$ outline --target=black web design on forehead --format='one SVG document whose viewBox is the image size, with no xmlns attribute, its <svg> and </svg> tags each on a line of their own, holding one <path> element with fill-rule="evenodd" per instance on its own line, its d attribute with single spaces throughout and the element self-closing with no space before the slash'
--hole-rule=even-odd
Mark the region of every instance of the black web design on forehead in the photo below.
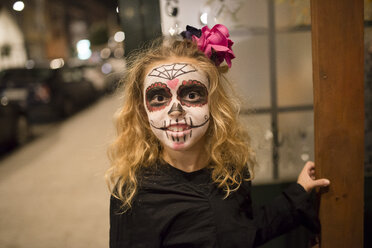
<svg viewBox="0 0 372 248">
<path fill-rule="evenodd" d="M 197 71 L 197 69 L 191 65 L 190 64 L 182 63 L 176 63 L 168 65 L 163 65 L 155 68 L 147 75 L 150 76 L 157 77 L 169 80 L 171 80 L 181 75 Z"/>
</svg>

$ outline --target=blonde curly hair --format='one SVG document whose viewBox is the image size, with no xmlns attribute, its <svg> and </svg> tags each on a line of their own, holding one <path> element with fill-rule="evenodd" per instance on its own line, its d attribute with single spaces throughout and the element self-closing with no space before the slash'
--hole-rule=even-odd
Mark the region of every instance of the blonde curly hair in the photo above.
<svg viewBox="0 0 372 248">
<path fill-rule="evenodd" d="M 212 179 L 219 187 L 225 189 L 226 197 L 232 192 L 239 188 L 243 180 L 251 180 L 253 176 L 253 168 L 256 164 L 255 155 L 250 143 L 250 139 L 247 133 L 239 121 L 239 114 L 240 106 L 231 84 L 224 75 L 227 71 L 227 66 L 216 66 L 204 53 L 200 51 L 194 42 L 187 40 L 167 39 L 159 39 L 146 48 L 132 53 L 128 60 L 126 76 L 123 80 L 124 90 L 123 98 L 124 102 L 123 106 L 119 109 L 116 121 L 117 137 L 108 150 L 111 166 L 106 173 L 106 181 L 112 195 L 122 201 L 124 210 L 129 209 L 138 189 L 137 173 L 140 168 L 152 166 L 158 161 L 162 159 L 162 146 L 151 130 L 143 103 L 143 84 L 146 71 L 152 64 L 172 58 L 187 58 L 197 61 L 197 65 L 207 76 L 210 84 L 208 99 L 211 119 L 206 135 L 206 149 L 209 161 L 208 165 L 212 171 Z"/>
</svg>

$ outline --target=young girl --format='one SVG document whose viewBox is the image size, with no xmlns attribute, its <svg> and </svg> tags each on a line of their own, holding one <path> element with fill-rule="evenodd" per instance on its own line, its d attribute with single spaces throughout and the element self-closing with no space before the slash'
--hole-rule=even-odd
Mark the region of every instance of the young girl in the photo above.
<svg viewBox="0 0 372 248">
<path fill-rule="evenodd" d="M 314 180 L 314 163 L 308 162 L 298 177 L 298 183 L 291 186 L 271 204 L 253 210 L 250 193 L 255 158 L 247 133 L 238 121 L 239 107 L 230 84 L 224 75 L 228 67 L 220 64 L 225 59 L 229 67 L 234 54 L 231 49 L 232 43 L 227 28 L 222 25 L 217 25 L 211 29 L 204 27 L 201 31 L 188 27 L 183 39 L 171 39 L 160 41 L 148 49 L 135 54 L 129 59 L 127 75 L 125 79 L 124 104 L 120 111 L 117 121 L 118 136 L 110 149 L 111 168 L 107 171 L 107 179 L 112 193 L 110 211 L 110 248 L 132 247 L 255 247 L 302 224 L 317 232 L 319 224 L 308 193 L 315 187 L 328 185 L 329 181 L 325 179 Z"/>
</svg>

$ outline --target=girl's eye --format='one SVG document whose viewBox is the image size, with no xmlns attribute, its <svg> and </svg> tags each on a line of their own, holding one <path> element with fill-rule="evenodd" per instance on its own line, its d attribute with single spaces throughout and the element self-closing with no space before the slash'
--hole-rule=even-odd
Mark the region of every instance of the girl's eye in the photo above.
<svg viewBox="0 0 372 248">
<path fill-rule="evenodd" d="M 195 92 L 189 92 L 184 98 L 184 100 L 189 101 L 197 101 L 201 98 L 200 97 L 199 93 Z"/>
<path fill-rule="evenodd" d="M 149 108 L 150 111 L 156 110 L 165 106 L 169 104 L 170 100 L 172 97 L 172 95 L 169 88 L 168 88 L 166 84 L 159 82 L 157 82 L 147 87 L 145 94 L 145 97 L 146 103 Z"/>
<path fill-rule="evenodd" d="M 182 85 L 178 88 L 177 93 L 177 99 L 180 100 L 182 105 L 191 106 L 201 106 L 207 103 L 208 101 L 208 91 L 204 84 L 196 80 L 190 80 L 188 81 L 184 81 Z"/>
<path fill-rule="evenodd" d="M 150 104 L 162 104 L 166 102 L 168 100 L 167 97 L 166 97 L 162 95 L 156 95 L 150 100 Z"/>
<path fill-rule="evenodd" d="M 164 97 L 160 95 L 156 97 L 156 100 L 160 102 L 164 100 Z"/>
</svg>

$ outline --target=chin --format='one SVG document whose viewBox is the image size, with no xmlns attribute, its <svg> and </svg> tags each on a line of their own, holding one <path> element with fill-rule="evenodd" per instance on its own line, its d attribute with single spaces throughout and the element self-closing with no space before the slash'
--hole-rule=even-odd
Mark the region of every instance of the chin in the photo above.
<svg viewBox="0 0 372 248">
<path fill-rule="evenodd" d="M 173 142 L 169 141 L 171 142 L 166 142 L 164 145 L 169 149 L 177 151 L 184 151 L 188 150 L 192 146 L 191 142 Z"/>
<path fill-rule="evenodd" d="M 195 146 L 197 145 L 199 140 L 193 139 L 192 139 L 185 142 L 179 142 L 175 141 L 175 142 L 167 140 L 162 144 L 165 146 L 169 149 L 171 150 L 178 151 L 187 151 L 191 149 Z"/>
</svg>

